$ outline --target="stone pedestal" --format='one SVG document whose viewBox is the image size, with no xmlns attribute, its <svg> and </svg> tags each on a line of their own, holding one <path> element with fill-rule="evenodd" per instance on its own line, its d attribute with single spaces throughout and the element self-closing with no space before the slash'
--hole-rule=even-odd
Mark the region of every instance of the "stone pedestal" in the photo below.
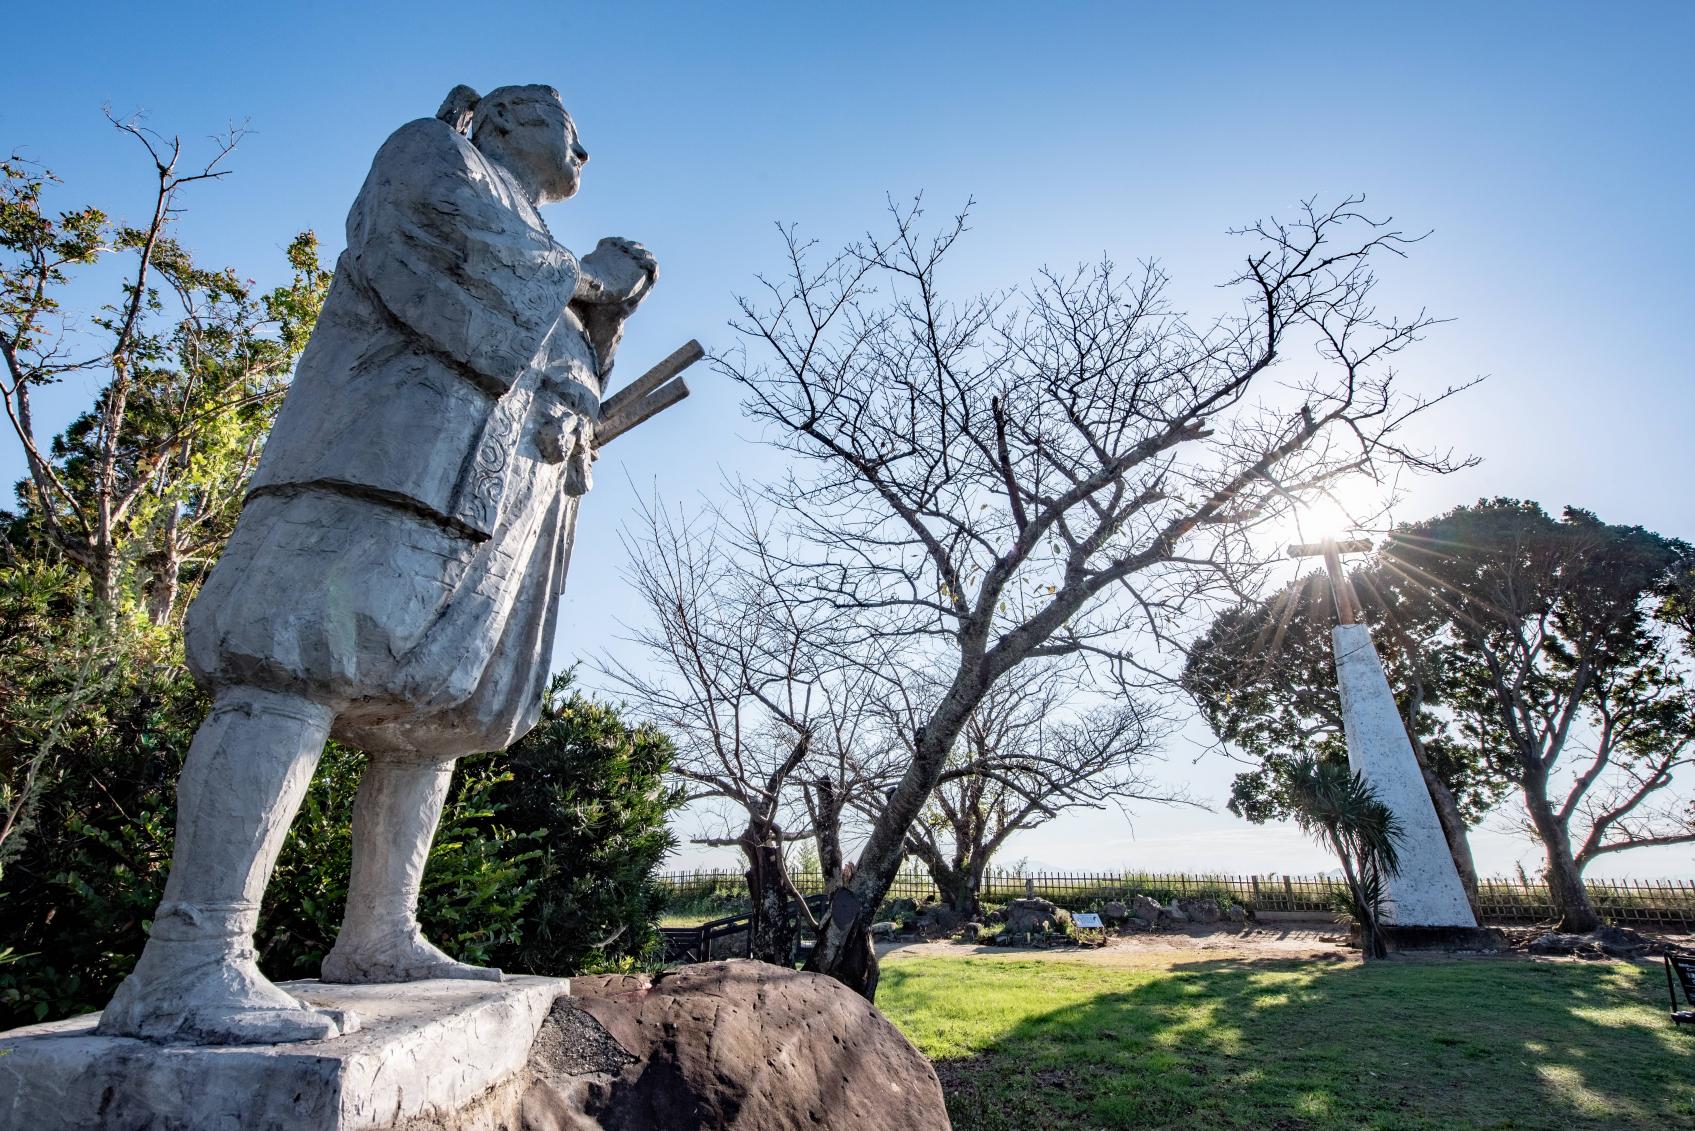
<svg viewBox="0 0 1695 1131">
<path fill-rule="evenodd" d="M 1478 926 L 1468 901 L 1403 724 L 1366 625 L 1346 624 L 1333 628 L 1333 643 L 1350 767 L 1364 777 L 1399 820 L 1403 836 L 1398 846 L 1399 872 L 1387 884 L 1391 909 L 1387 919 L 1394 928 L 1474 928 Z"/>
<path fill-rule="evenodd" d="M 497 983 L 446 979 L 390 985 L 328 985 L 312 981 L 284 983 L 286 989 L 311 1005 L 354 1011 L 362 1024 L 358 1031 L 331 1041 L 265 1046 L 184 1046 L 94 1035 L 97 1014 L 0 1033 L 0 1130 L 19 1131 L 260 1128 L 280 1131 L 439 1126 L 466 1128 L 514 1125 L 531 1047 L 556 998 L 569 993 L 568 980 L 518 976 Z"/>
</svg>

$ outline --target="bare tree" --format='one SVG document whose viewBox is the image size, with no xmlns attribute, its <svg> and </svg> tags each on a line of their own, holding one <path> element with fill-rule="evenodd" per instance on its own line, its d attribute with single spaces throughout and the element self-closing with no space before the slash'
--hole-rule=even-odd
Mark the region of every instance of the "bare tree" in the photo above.
<svg viewBox="0 0 1695 1131">
<path fill-rule="evenodd" d="M 983 878 L 992 859 L 1013 833 L 1037 827 L 1069 810 L 1127 806 L 1132 801 L 1178 802 L 1187 800 L 1182 791 L 1161 786 L 1148 773 L 1166 729 L 1160 716 L 1140 703 L 1105 705 L 1075 713 L 1067 701 L 1077 686 L 1076 674 L 1063 668 L 1027 666 L 1015 670 L 989 689 L 966 723 L 929 804 L 907 835 L 907 850 L 925 866 L 949 907 L 967 917 L 979 914 Z M 908 758 L 915 724 L 890 728 L 904 738 Z M 931 711 L 927 702 L 918 711 L 926 718 Z"/>
<path fill-rule="evenodd" d="M 887 742 L 867 706 L 878 698 L 870 686 L 881 678 L 874 664 L 848 664 L 814 647 L 819 609 L 794 600 L 775 584 L 753 512 L 703 514 L 692 523 L 656 504 L 642 507 L 640 526 L 625 533 L 629 578 L 647 606 L 651 621 L 634 632 L 644 663 L 607 662 L 601 670 L 635 698 L 637 711 L 665 728 L 678 742 L 671 772 L 686 783 L 688 802 L 719 804 L 727 817 L 722 832 L 695 837 L 695 843 L 736 848 L 745 856 L 752 908 L 751 951 L 755 958 L 786 964 L 793 950 L 791 899 L 798 894 L 785 865 L 785 845 L 815 838 L 827 879 L 840 874 L 843 817 L 862 792 L 873 788 L 887 757 Z M 725 538 L 737 518 L 746 538 Z"/>
<path fill-rule="evenodd" d="M 719 363 L 747 392 L 746 408 L 798 462 L 787 477 L 765 488 L 806 550 L 788 557 L 773 586 L 863 636 L 926 644 L 945 689 L 911 735 L 911 756 L 871 828 L 845 903 L 827 923 L 809 964 L 871 995 L 877 972 L 866 956 L 869 923 L 972 715 L 995 684 L 1021 665 L 1065 657 L 1090 659 L 1101 672 L 1123 680 L 1155 668 L 1150 648 L 1183 628 L 1197 599 L 1241 589 L 1260 569 L 1271 542 L 1251 535 L 1339 477 L 1400 465 L 1441 472 L 1456 465 L 1449 457 L 1415 451 L 1398 438 L 1408 419 L 1454 390 L 1424 400 L 1400 398 L 1388 363 L 1432 323 L 1423 313 L 1405 322 L 1374 311 L 1372 263 L 1412 242 L 1347 200 L 1329 209 L 1307 203 L 1294 221 L 1255 224 L 1236 311 L 1208 323 L 1191 322 L 1166 301 L 1166 276 L 1153 264 L 1126 278 L 1109 261 L 1063 274 L 1044 271 L 1027 291 L 949 301 L 941 295 L 941 263 L 967 227 L 963 213 L 931 239 L 920 235 L 918 208 L 892 208 L 892 228 L 814 266 L 812 247 L 787 229 L 785 278 L 765 281 L 766 299 L 741 301 L 742 349 Z M 1275 383 L 1273 365 L 1296 345 L 1306 347 L 1300 375 Z"/>
</svg>

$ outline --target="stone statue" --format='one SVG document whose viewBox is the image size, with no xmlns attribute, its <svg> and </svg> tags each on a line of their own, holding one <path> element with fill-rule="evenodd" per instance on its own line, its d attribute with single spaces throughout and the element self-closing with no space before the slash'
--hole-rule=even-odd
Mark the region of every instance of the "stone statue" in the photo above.
<svg viewBox="0 0 1695 1131">
<path fill-rule="evenodd" d="M 555 89 L 505 86 L 481 98 L 459 86 L 436 116 L 403 125 L 381 148 L 347 220 L 347 245 L 313 336 L 264 452 L 232 539 L 186 618 L 187 663 L 215 700 L 193 743 L 178 785 L 178 823 L 173 867 L 144 952 L 99 1022 L 102 1033 L 225 1045 L 328 1039 L 358 1027 L 349 1013 L 309 1008 L 269 982 L 257 969 L 252 936 L 270 871 L 328 737 L 359 747 L 370 756 L 354 807 L 351 877 L 344 924 L 321 973 L 328 982 L 400 982 L 431 978 L 500 979 L 500 971 L 458 963 L 422 937 L 415 916 L 420 880 L 456 758 L 507 746 L 537 721 L 579 498 L 588 489 L 595 446 L 687 393 L 677 380 L 643 403 L 643 395 L 700 355 L 693 343 L 617 398 L 601 399 L 623 323 L 652 290 L 658 267 L 641 245 L 609 238 L 581 260 L 553 240 L 537 207 L 573 196 L 587 155 Z"/>
</svg>

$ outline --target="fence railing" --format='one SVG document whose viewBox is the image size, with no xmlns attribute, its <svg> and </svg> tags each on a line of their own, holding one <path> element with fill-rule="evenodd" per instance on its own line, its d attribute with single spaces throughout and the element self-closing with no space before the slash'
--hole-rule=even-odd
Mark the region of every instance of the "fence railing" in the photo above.
<svg viewBox="0 0 1695 1131">
<path fill-rule="evenodd" d="M 1126 901 L 1137 893 L 1165 902 L 1173 898 L 1212 898 L 1240 904 L 1253 911 L 1321 914 L 1330 911 L 1345 891 L 1341 878 L 1318 876 L 1184 874 L 1180 873 L 1063 873 L 992 871 L 985 876 L 981 899 L 996 904 L 1032 893 L 1072 910 L 1087 910 L 1112 900 Z M 1695 930 L 1695 881 L 1593 880 L 1586 885 L 1598 914 L 1617 924 Z M 1556 912 L 1546 884 L 1497 877 L 1479 882 L 1479 907 L 1485 922 L 1498 925 L 1529 925 L 1554 919 Z M 745 880 L 739 872 L 718 870 L 664 873 L 659 878 L 677 904 L 717 901 L 726 907 L 746 898 Z M 891 886 L 888 898 L 921 901 L 941 898 L 927 872 L 903 870 Z M 792 878 L 803 895 L 822 891 L 822 876 L 798 874 Z"/>
</svg>

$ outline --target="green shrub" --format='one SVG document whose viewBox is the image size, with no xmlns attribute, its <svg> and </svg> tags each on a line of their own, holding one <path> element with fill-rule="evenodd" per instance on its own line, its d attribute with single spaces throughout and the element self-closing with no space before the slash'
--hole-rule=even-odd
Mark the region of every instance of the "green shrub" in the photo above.
<svg viewBox="0 0 1695 1131">
<path fill-rule="evenodd" d="M 659 944 L 657 922 L 668 896 L 655 879 L 656 869 L 674 846 L 666 816 L 682 803 L 682 792 L 663 781 L 674 748 L 654 727 L 627 725 L 615 709 L 572 691 L 568 674 L 556 677 L 547 693 L 541 723 L 502 756 L 506 773 L 492 792 L 504 819 L 516 827 L 535 830 L 537 850 L 524 859 L 537 899 L 526 915 L 523 932 L 494 950 L 501 966 L 530 973 L 568 974 L 629 959 L 644 962 L 656 957 Z"/>
<path fill-rule="evenodd" d="M 44 749 L 22 832 L 7 839 L 0 896 L 0 1029 L 101 1008 L 138 958 L 168 873 L 174 834 L 174 782 L 208 704 L 182 665 L 175 632 L 129 623 L 93 624 L 79 610 L 72 586 L 54 593 L 0 570 L 0 767 L 9 775 Z M 659 782 L 671 748 L 656 732 L 625 727 L 612 709 L 565 692 L 560 682 L 550 694 L 543 725 L 510 751 L 460 760 L 430 856 L 420 903 L 420 921 L 431 938 L 459 959 L 527 971 L 566 973 L 650 951 L 662 896 L 648 878 L 670 845 L 664 816 L 679 800 Z M 365 760 L 359 753 L 331 742 L 326 749 L 268 887 L 257 937 L 262 968 L 273 978 L 314 976 L 341 922 L 348 873 L 351 808 Z"/>
</svg>

